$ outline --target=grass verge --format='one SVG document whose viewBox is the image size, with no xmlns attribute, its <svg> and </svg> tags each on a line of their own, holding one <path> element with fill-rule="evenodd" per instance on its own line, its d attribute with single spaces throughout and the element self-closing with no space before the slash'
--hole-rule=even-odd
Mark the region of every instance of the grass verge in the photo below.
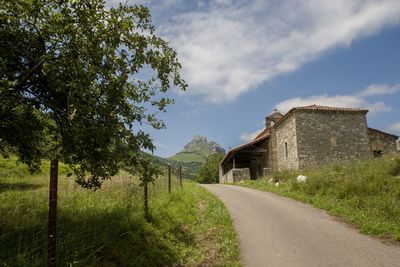
<svg viewBox="0 0 400 267">
<path fill-rule="evenodd" d="M 150 189 L 150 219 L 146 221 L 143 213 L 142 190 L 136 178 L 123 173 L 109 181 L 106 181 L 100 190 L 94 192 L 81 188 L 71 179 L 61 175 L 59 181 L 57 256 L 59 266 L 240 266 L 238 243 L 228 212 L 220 201 L 210 193 L 193 182 L 185 181 L 183 189 L 179 188 L 177 179 L 173 179 L 173 192 L 168 195 L 166 179 L 162 176 Z M 15 164 L 15 159 L 0 159 L 0 266 L 42 266 L 46 265 L 47 237 L 48 174 L 44 172 L 30 177 L 24 165 Z M 66 166 L 61 166 L 62 175 Z"/>
<path fill-rule="evenodd" d="M 313 169 L 297 171 L 284 171 L 256 180 L 249 180 L 236 183 L 237 185 L 249 187 L 284 195 L 326 210 L 332 215 L 340 217 L 346 222 L 352 224 L 363 233 L 387 239 L 400 241 L 400 155 L 393 155 L 382 158 L 342 165 L 334 165 Z M 297 182 L 296 177 L 301 174 L 309 177 L 305 183 Z M 267 181 L 272 177 L 279 178 L 279 187 Z"/>
</svg>

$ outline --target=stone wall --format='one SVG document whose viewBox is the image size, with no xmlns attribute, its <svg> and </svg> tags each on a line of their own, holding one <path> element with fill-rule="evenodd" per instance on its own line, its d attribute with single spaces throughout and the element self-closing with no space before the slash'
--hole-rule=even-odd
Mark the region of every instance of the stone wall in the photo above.
<svg viewBox="0 0 400 267">
<path fill-rule="evenodd" d="M 277 166 L 277 170 L 280 171 L 286 169 L 298 169 L 299 165 L 298 154 L 297 141 L 296 118 L 292 115 L 281 123 L 275 127 L 276 135 L 276 150 Z"/>
<path fill-rule="evenodd" d="M 267 138 L 258 145 L 257 149 L 259 149 L 264 151 L 266 151 L 262 153 L 261 156 L 257 157 L 256 162 L 256 170 L 257 174 L 255 178 L 258 178 L 264 176 L 264 169 L 268 167 L 268 147 L 269 139 Z"/>
<path fill-rule="evenodd" d="M 394 135 L 387 134 L 378 130 L 372 129 L 370 128 L 368 132 L 369 132 L 370 143 L 371 145 L 371 150 L 374 156 L 380 156 L 380 155 L 393 153 L 397 151 L 397 145 L 396 143 L 397 137 L 393 136 Z"/>
<path fill-rule="evenodd" d="M 334 162 L 344 162 L 369 158 L 371 157 L 371 153 L 366 116 L 362 113 L 340 112 L 319 112 L 308 111 L 304 112 L 299 112 L 292 114 L 296 119 L 297 138 L 298 146 L 299 168 L 304 168 L 322 165 Z"/>
<path fill-rule="evenodd" d="M 228 183 L 237 182 L 242 180 L 246 180 L 250 179 L 250 169 L 248 168 L 239 168 L 241 169 L 234 168 L 236 169 L 232 169 L 224 175 L 220 177 L 220 183 Z"/>
<path fill-rule="evenodd" d="M 267 161 L 266 168 L 271 170 L 272 171 L 277 171 L 278 166 L 277 159 L 277 150 L 276 141 L 277 143 L 276 136 L 276 131 L 273 129 L 271 129 L 271 130 L 268 142 L 268 155 L 266 159 Z"/>
</svg>

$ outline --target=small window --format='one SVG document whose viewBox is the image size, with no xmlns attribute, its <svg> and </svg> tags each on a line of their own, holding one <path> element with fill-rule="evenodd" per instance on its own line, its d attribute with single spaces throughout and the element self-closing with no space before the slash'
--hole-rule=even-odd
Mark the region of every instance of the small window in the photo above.
<svg viewBox="0 0 400 267">
<path fill-rule="evenodd" d="M 287 159 L 288 157 L 288 145 L 286 141 L 285 143 L 285 155 Z"/>
<path fill-rule="evenodd" d="M 382 156 L 382 154 L 383 154 L 381 150 L 373 150 L 373 156 L 374 158 L 378 158 Z"/>
</svg>

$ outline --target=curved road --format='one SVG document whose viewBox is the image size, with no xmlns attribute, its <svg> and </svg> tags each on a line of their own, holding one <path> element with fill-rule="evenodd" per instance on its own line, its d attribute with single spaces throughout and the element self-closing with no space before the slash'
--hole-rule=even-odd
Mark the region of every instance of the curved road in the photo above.
<svg viewBox="0 0 400 267">
<path fill-rule="evenodd" d="M 400 246 L 384 244 L 379 240 L 361 234 L 342 223 L 336 221 L 325 212 L 294 200 L 274 194 L 253 189 L 236 186 L 216 184 L 217 185 L 202 185 L 216 195 L 224 202 L 232 217 L 235 229 L 238 233 L 242 259 L 244 266 L 376 266 L 400 266 Z"/>
</svg>

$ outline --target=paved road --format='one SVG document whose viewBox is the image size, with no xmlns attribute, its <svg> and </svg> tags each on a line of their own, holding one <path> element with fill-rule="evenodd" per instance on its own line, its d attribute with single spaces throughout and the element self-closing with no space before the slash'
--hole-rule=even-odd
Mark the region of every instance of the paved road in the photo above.
<svg viewBox="0 0 400 267">
<path fill-rule="evenodd" d="M 216 195 L 224 202 L 232 217 L 234 225 L 239 237 L 242 259 L 245 266 L 366 266 L 400 266 L 400 246 L 384 244 L 379 240 L 360 234 L 355 230 L 346 225 L 335 220 L 323 211 L 293 200 L 270 193 L 242 187 L 216 184 L 203 186 Z"/>
</svg>

